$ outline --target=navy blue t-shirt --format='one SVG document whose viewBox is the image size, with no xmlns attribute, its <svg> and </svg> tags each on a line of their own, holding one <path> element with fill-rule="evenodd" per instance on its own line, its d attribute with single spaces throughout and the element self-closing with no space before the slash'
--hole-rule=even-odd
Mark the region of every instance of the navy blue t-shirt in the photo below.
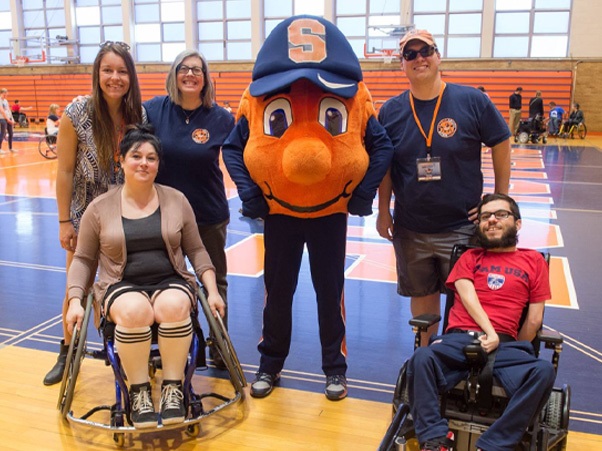
<svg viewBox="0 0 602 451">
<path fill-rule="evenodd" d="M 434 128 L 431 157 L 441 157 L 442 178 L 438 181 L 419 182 L 417 176 L 417 159 L 427 157 L 426 142 L 415 121 L 410 104 L 408 91 L 387 101 L 380 109 L 379 120 L 386 130 L 394 145 L 394 154 L 391 170 L 395 198 L 394 221 L 407 229 L 421 233 L 440 233 L 457 229 L 468 224 L 468 211 L 477 205 L 483 192 L 483 178 L 481 170 L 481 142 L 491 147 L 497 145 L 510 137 L 508 126 L 490 99 L 477 89 L 448 83 L 444 92 Z M 416 111 L 425 132 L 428 136 L 437 99 L 426 101 L 414 100 Z"/>
<path fill-rule="evenodd" d="M 161 141 L 164 153 L 156 182 L 175 188 L 184 193 L 194 210 L 198 225 L 208 225 L 217 224 L 229 219 L 229 209 L 224 187 L 223 174 L 219 166 L 219 157 L 222 144 L 234 126 L 234 119 L 231 113 L 216 105 L 209 109 L 201 107 L 192 112 L 185 111 L 166 96 L 158 96 L 142 104 L 147 112 L 148 120 L 155 128 L 155 134 Z M 185 123 L 188 117 L 189 123 Z"/>
</svg>

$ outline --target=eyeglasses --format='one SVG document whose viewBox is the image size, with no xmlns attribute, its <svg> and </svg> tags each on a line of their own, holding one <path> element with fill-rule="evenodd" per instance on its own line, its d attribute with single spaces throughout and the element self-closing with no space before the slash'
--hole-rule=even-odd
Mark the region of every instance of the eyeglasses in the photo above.
<svg viewBox="0 0 602 451">
<path fill-rule="evenodd" d="M 512 212 L 505 210 L 497 210 L 499 211 L 491 212 L 481 212 L 478 217 L 479 221 L 482 222 L 489 220 L 492 215 L 498 220 L 504 220 L 508 218 L 510 216 L 515 216 Z"/>
<path fill-rule="evenodd" d="M 401 56 L 407 61 L 412 61 L 416 59 L 419 53 L 423 58 L 431 57 L 437 50 L 437 47 L 433 45 L 423 47 L 419 50 L 405 50 Z"/>
<path fill-rule="evenodd" d="M 203 75 L 203 71 L 202 67 L 198 66 L 189 67 L 189 66 L 184 65 L 180 65 L 177 70 L 177 73 L 183 75 L 187 75 L 191 70 L 194 76 L 199 76 Z"/>
<path fill-rule="evenodd" d="M 120 41 L 112 41 L 108 40 L 101 43 L 99 46 L 101 48 L 116 46 L 117 46 L 121 47 L 127 51 L 131 50 L 130 49 L 130 47 L 127 43 Z"/>
</svg>

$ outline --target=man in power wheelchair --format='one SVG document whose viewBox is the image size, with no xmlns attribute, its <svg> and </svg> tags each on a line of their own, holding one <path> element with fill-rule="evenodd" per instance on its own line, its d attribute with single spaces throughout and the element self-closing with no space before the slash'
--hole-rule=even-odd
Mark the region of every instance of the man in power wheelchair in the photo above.
<svg viewBox="0 0 602 451">
<path fill-rule="evenodd" d="M 381 445 L 380 450 L 389 450 L 395 442 L 405 450 L 411 440 L 417 439 L 423 451 L 473 450 L 496 451 L 522 449 L 536 450 L 565 449 L 568 424 L 568 387 L 558 390 L 553 388 L 561 341 L 559 334 L 538 335 L 555 350 L 552 363 L 539 358 L 532 343 L 541 327 L 545 301 L 551 298 L 546 261 L 539 252 L 517 248 L 517 233 L 521 226 L 520 212 L 514 200 L 506 195 L 494 194 L 484 196 L 478 212 L 477 238 L 482 247 L 467 249 L 456 245 L 447 284 L 453 292 L 448 298 L 444 334 L 434 338 L 428 347 L 419 348 L 420 333 L 441 319 L 436 315 L 424 315 L 409 322 L 417 329 L 414 354 L 401 370 L 394 397 L 394 419 Z M 494 376 L 500 386 L 494 386 Z"/>
<path fill-rule="evenodd" d="M 66 315 L 67 324 L 82 332 L 86 329 L 90 306 L 82 307 L 82 299 L 98 264 L 98 279 L 93 288 L 94 299 L 98 300 L 107 325 L 103 328 L 107 357 L 115 372 L 118 406 L 122 394 L 126 410 L 112 419 L 112 426 L 123 426 L 123 412 L 134 428 L 141 429 L 180 424 L 190 416 L 196 419 L 202 414 L 202 408 L 190 408 L 197 399 L 191 389 L 190 382 L 198 353 L 198 336 L 194 332 L 196 320 L 197 293 L 195 276 L 187 270 L 185 256 L 189 259 L 207 294 L 200 297 L 212 334 L 219 337 L 217 345 L 231 374 L 231 378 L 239 397 L 245 381 L 232 348 L 225 345 L 227 334 L 217 326 L 224 312 L 224 303 L 217 290 L 214 268 L 199 235 L 193 210 L 183 194 L 176 190 L 154 183 L 161 155 L 161 145 L 149 126 L 137 126 L 128 130 L 120 145 L 120 161 L 124 176 L 124 184 L 95 199 L 83 215 L 75 254 L 68 276 L 69 309 Z M 149 374 L 149 358 L 154 328 L 155 326 L 163 376 L 158 416 L 154 405 Z M 72 393 L 62 393 L 58 402 L 64 416 L 68 416 Z M 79 336 L 75 361 L 82 358 L 84 344 Z M 70 378 L 75 379 L 72 371 L 65 371 L 64 384 Z"/>
<path fill-rule="evenodd" d="M 525 144 L 529 142 L 537 143 L 541 140 L 543 144 L 547 144 L 547 131 L 544 119 L 542 115 L 537 114 L 536 116 L 520 121 L 514 137 L 514 142 L 517 143 Z"/>
</svg>

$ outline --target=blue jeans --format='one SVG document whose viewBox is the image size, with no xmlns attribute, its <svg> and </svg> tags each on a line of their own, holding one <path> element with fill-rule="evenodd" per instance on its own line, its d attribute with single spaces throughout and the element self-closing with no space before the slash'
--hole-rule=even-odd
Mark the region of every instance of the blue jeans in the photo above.
<svg viewBox="0 0 602 451">
<path fill-rule="evenodd" d="M 548 361 L 534 357 L 531 343 L 524 341 L 500 343 L 494 364 L 493 374 L 504 388 L 510 400 L 503 414 L 478 440 L 476 445 L 488 451 L 512 451 L 519 442 L 534 416 L 548 400 L 555 378 L 555 372 L 552 364 Z M 407 373 L 411 413 L 414 420 L 416 434 L 420 443 L 446 435 L 448 431 L 448 421 L 441 417 L 438 394 L 452 388 L 468 374 L 466 360 L 463 351 L 464 346 L 472 342 L 473 338 L 467 334 L 447 334 L 435 338 L 430 346 L 418 348 L 408 363 Z"/>
</svg>

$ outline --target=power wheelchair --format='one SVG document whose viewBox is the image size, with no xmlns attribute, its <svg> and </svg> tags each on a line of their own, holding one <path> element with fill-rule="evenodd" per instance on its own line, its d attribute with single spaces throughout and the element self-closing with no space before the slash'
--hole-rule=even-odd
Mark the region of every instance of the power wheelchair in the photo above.
<svg viewBox="0 0 602 451">
<path fill-rule="evenodd" d="M 125 375 L 121 367 L 119 356 L 114 345 L 114 324 L 100 318 L 99 331 L 103 339 L 103 350 L 89 351 L 86 343 L 87 327 L 91 314 L 97 309 L 92 294 L 88 295 L 81 329 L 75 329 L 68 351 L 65 370 L 59 393 L 58 408 L 63 419 L 69 422 L 111 432 L 116 445 L 122 447 L 125 443 L 125 435 L 133 433 L 142 434 L 159 430 L 183 428 L 189 437 L 196 437 L 200 431 L 200 421 L 230 405 L 244 399 L 247 382 L 237 356 L 221 318 L 214 318 L 203 290 L 199 285 L 197 292 L 197 307 L 191 314 L 193 326 L 193 336 L 185 371 L 185 376 L 183 384 L 184 402 L 187 407 L 187 417 L 183 423 L 170 425 L 159 424 L 157 428 L 145 429 L 134 429 L 130 419 L 131 405 Z M 93 408 L 78 418 L 71 409 L 76 389 L 77 378 L 85 356 L 103 360 L 107 366 L 111 366 L 115 379 L 115 403 L 111 405 L 101 405 Z M 206 368 L 205 355 L 205 346 L 213 346 L 219 353 L 227 369 L 234 392 L 233 397 L 211 392 L 196 394 L 192 385 L 192 378 L 197 368 Z M 153 328 L 153 344 L 149 358 L 149 377 L 154 378 L 156 370 L 161 367 L 160 355 L 156 346 L 156 324 Z M 198 317 L 198 307 L 199 303 L 205 316 L 210 334 L 205 339 Z M 110 411 L 110 419 L 109 423 L 92 421 L 90 417 L 100 411 Z M 212 399 L 209 408 L 202 401 Z"/>
<path fill-rule="evenodd" d="M 535 144 L 541 140 L 542 144 L 547 144 L 547 129 L 543 117 L 539 115 L 520 121 L 513 141 L 516 143 L 526 144 L 530 141 Z"/>
<path fill-rule="evenodd" d="M 504 389 L 492 376 L 482 377 L 488 359 L 477 340 L 463 349 L 470 366 L 468 377 L 460 382 L 451 390 L 439 396 L 442 416 L 447 418 L 450 430 L 454 432 L 455 440 L 454 451 L 474 451 L 477 439 L 499 418 L 508 402 Z M 561 388 L 554 387 L 548 400 L 525 433 L 521 442 L 517 447 L 516 451 L 565 451 L 567 442 L 570 407 L 570 387 L 565 384 Z M 410 408 L 406 374 L 408 362 L 406 361 L 400 370 L 394 392 L 392 407 L 393 418 L 378 449 L 380 451 L 400 450 L 405 451 L 418 451 L 420 447 L 416 438 Z M 541 342 L 545 344 L 545 348 L 552 350 L 552 364 L 557 371 L 563 339 L 558 332 L 540 329 L 533 343 L 535 353 L 539 356 Z M 424 314 L 409 320 L 415 334 L 414 351 L 420 346 L 421 336 L 430 326 L 440 322 L 442 316 L 433 314 Z M 443 331 L 447 329 L 447 318 L 454 301 L 454 294 L 450 289 L 446 296 Z M 470 246 L 464 245 L 455 245 L 452 251 L 449 269 Z M 549 253 L 543 255 L 549 265 Z M 526 308 L 520 323 L 526 318 Z"/>
</svg>

